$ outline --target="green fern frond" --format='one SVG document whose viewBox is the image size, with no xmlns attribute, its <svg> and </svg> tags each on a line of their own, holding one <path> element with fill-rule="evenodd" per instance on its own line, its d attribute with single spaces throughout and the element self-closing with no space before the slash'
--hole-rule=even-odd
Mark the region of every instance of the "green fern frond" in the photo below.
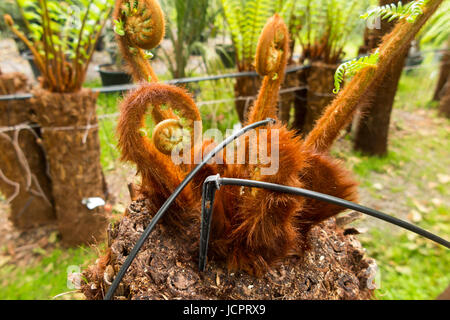
<svg viewBox="0 0 450 320">
<path fill-rule="evenodd" d="M 365 56 L 360 58 L 356 58 L 352 60 L 342 64 L 338 68 L 334 76 L 335 85 L 335 89 L 332 91 L 336 94 L 338 93 L 341 87 L 341 83 L 343 82 L 345 77 L 351 77 L 361 70 L 367 67 L 371 67 L 376 66 L 378 61 L 379 55 L 378 49 L 376 52 L 368 56 Z"/>
<path fill-rule="evenodd" d="M 428 1 L 429 0 L 417 0 L 409 3 L 404 6 L 401 1 L 396 4 L 389 4 L 382 6 L 369 10 L 369 11 L 360 17 L 364 19 L 375 18 L 388 19 L 389 22 L 396 19 L 403 20 L 403 19 L 411 23 L 415 21 L 415 19 L 423 13 L 423 8 Z"/>
<path fill-rule="evenodd" d="M 224 11 L 225 17 L 230 28 L 233 42 L 236 49 L 239 61 L 244 61 L 250 63 L 253 61 L 259 35 L 267 20 L 274 12 L 274 2 L 271 0 L 221 0 Z"/>
<path fill-rule="evenodd" d="M 420 36 L 421 40 L 421 44 L 432 44 L 435 46 L 441 46 L 446 40 L 449 44 L 450 38 L 450 2 L 443 2 L 437 12 L 433 15 L 424 27 L 421 32 Z"/>
</svg>

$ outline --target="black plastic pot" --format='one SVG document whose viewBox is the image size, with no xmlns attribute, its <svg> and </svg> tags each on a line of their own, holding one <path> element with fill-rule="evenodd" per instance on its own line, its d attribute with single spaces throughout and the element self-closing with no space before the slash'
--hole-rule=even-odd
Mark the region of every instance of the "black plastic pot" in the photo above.
<svg viewBox="0 0 450 320">
<path fill-rule="evenodd" d="M 98 71 L 100 74 L 103 86 L 110 86 L 115 85 L 128 84 L 132 83 L 132 79 L 130 75 L 124 71 L 119 71 L 104 69 L 108 67 L 112 66 L 112 64 L 103 64 L 98 66 Z"/>
<path fill-rule="evenodd" d="M 34 61 L 34 58 L 31 52 L 29 51 L 25 51 L 22 55 L 23 58 L 28 61 L 32 70 L 33 74 L 36 79 L 40 76 L 41 76 L 41 73 Z"/>
</svg>

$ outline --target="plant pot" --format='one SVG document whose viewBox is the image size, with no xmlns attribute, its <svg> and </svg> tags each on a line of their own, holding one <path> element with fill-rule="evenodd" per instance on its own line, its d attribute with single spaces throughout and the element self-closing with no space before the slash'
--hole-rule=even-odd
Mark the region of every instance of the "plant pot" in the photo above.
<svg viewBox="0 0 450 320">
<path fill-rule="evenodd" d="M 373 294 L 372 280 L 374 275 L 375 261 L 365 255 L 364 250 L 356 238 L 351 235 L 345 235 L 344 230 L 336 225 L 335 219 L 329 219 L 312 229 L 308 237 L 311 241 L 309 250 L 301 258 L 293 256 L 286 258 L 261 277 L 254 277 L 242 271 L 230 272 L 222 262 L 210 258 L 204 272 L 198 272 L 198 246 L 199 228 L 198 224 L 192 224 L 186 230 L 187 240 L 176 233 L 171 232 L 160 223 L 155 228 L 140 250 L 138 258 L 130 267 L 115 293 L 116 299 L 155 300 L 163 299 L 226 300 L 305 299 L 309 300 L 326 299 L 370 299 Z M 99 262 L 82 273 L 87 282 L 83 284 L 81 290 L 87 299 L 102 299 L 118 271 L 136 242 L 140 233 L 137 231 L 149 224 L 155 209 L 147 207 L 146 200 L 137 200 L 130 205 L 125 216 L 111 227 L 111 244 L 108 250 L 109 254 L 99 258 Z"/>
<path fill-rule="evenodd" d="M 34 57 L 31 52 L 27 50 L 22 55 L 23 58 L 28 61 L 32 70 L 33 74 L 36 80 L 37 79 L 41 76 L 41 73 L 36 64 L 34 61 Z"/>
<path fill-rule="evenodd" d="M 110 86 L 115 85 L 128 84 L 132 83 L 132 79 L 131 75 L 123 71 L 108 70 L 107 68 L 113 66 L 112 64 L 103 64 L 98 66 L 98 71 L 100 74 L 103 87 L 104 86 Z"/>
<path fill-rule="evenodd" d="M 235 49 L 233 45 L 224 45 L 218 44 L 220 45 L 216 45 L 216 52 L 219 56 L 225 68 L 234 68 L 236 65 L 236 53 Z"/>
<path fill-rule="evenodd" d="M 32 105 L 26 100 L 0 101 L 0 127 L 7 127 L 26 123 L 34 126 L 18 131 L 12 131 L 0 133 L 0 169 L 4 177 L 0 177 L 0 192 L 4 194 L 6 198 L 11 200 L 9 219 L 17 229 L 27 229 L 56 222 L 56 216 L 54 212 L 50 178 L 47 174 L 47 164 L 45 154 L 40 143 L 40 128 L 36 128 L 36 123 L 32 123 L 33 119 Z M 28 91 L 27 78 L 22 74 L 18 73 L 0 74 L 0 94 L 12 94 Z M 16 137 L 18 144 L 14 143 Z"/>
<path fill-rule="evenodd" d="M 43 144 L 48 158 L 53 186 L 53 194 L 59 230 L 64 243 L 72 246 L 97 242 L 104 237 L 108 220 L 102 206 L 89 210 L 86 205 L 86 199 L 90 198 L 99 197 L 106 200 L 106 192 L 100 160 L 100 145 L 98 133 L 98 122 L 96 112 L 96 103 L 98 95 L 86 88 L 74 93 L 53 93 L 37 87 L 33 92 L 34 97 L 32 102 L 37 112 L 38 119 L 42 127 Z"/>
</svg>

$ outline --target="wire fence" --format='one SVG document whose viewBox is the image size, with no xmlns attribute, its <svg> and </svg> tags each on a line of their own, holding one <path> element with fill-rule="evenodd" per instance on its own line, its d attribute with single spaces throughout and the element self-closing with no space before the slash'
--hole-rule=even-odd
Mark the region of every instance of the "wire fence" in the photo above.
<svg viewBox="0 0 450 320">
<path fill-rule="evenodd" d="M 98 117 L 98 123 L 88 123 L 84 126 L 42 127 L 35 123 L 21 123 L 9 126 L 0 127 L 0 139 L 7 139 L 16 152 L 20 164 L 26 173 L 27 190 L 35 196 L 46 197 L 35 176 L 30 172 L 25 153 L 27 151 L 21 149 L 18 140 L 20 132 L 24 130 L 31 131 L 35 136 L 38 129 L 41 133 L 47 130 L 56 131 L 84 130 L 84 144 L 90 131 L 94 129 L 99 131 L 101 143 L 103 164 L 112 169 L 116 168 L 119 153 L 116 147 L 115 132 L 116 119 L 119 115 L 117 108 L 119 95 L 117 93 L 122 93 L 134 89 L 137 85 L 130 84 L 97 88 L 91 90 L 106 95 L 116 93 L 112 102 L 112 106 L 107 103 L 99 108 Z M 238 101 L 244 101 L 247 109 L 251 106 L 257 95 L 247 96 L 235 96 L 234 83 L 233 79 L 244 77 L 258 77 L 257 72 L 240 72 L 216 75 L 170 80 L 164 83 L 176 85 L 191 85 L 198 86 L 194 93 L 199 108 L 204 118 L 208 122 L 210 127 L 217 127 L 221 125 L 225 128 L 231 128 L 238 118 L 228 116 L 235 113 L 234 103 Z M 298 99 L 305 99 L 301 93 L 310 88 L 304 82 L 297 85 L 289 87 L 283 87 L 280 91 L 280 103 L 284 102 L 286 96 L 291 95 L 286 99 L 292 99 L 292 94 Z M 34 96 L 29 93 L 22 94 L 4 95 L 0 96 L 0 103 L 9 108 L 14 100 L 25 100 L 30 99 Z M 14 194 L 5 200 L 10 203 L 19 192 L 20 184 L 9 179 L 0 169 L 0 179 L 9 185 L 15 188 Z M 405 71 L 421 69 L 439 68 L 441 64 L 438 60 L 431 63 L 415 65 L 405 67 Z M 310 68 L 312 66 L 295 66 L 287 68 L 286 73 L 289 74 Z M 317 97 L 334 97 L 332 92 L 312 92 Z M 431 50 L 423 53 L 435 53 L 440 52 L 444 50 Z M 112 107 L 115 112 L 108 112 Z"/>
</svg>

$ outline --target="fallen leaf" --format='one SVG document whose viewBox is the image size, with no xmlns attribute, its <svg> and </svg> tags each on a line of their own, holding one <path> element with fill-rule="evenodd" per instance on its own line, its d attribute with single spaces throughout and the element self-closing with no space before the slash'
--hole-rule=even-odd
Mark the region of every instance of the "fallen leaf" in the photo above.
<svg viewBox="0 0 450 320">
<path fill-rule="evenodd" d="M 438 198 L 434 198 L 430 201 L 436 206 L 440 206 L 442 204 L 442 200 Z"/>
<path fill-rule="evenodd" d="M 413 209 L 413 211 L 412 209 L 408 216 L 408 219 L 413 222 L 418 222 L 422 220 L 422 215 L 417 211 Z"/>
<path fill-rule="evenodd" d="M 220 277 L 219 273 L 216 273 L 216 285 L 219 286 L 220 286 Z"/>
<path fill-rule="evenodd" d="M 430 211 L 430 209 L 429 208 L 424 206 L 417 201 L 415 200 L 412 201 L 415 206 L 420 212 L 425 213 L 429 213 Z"/>
<path fill-rule="evenodd" d="M 407 266 L 397 266 L 396 265 L 395 270 L 401 273 L 406 275 L 410 275 L 412 272 L 411 268 Z"/>
<path fill-rule="evenodd" d="M 51 233 L 48 238 L 48 242 L 52 244 L 56 243 L 56 242 L 58 238 L 58 233 L 59 232 L 55 231 Z"/>
<path fill-rule="evenodd" d="M 11 259 L 11 257 L 0 256 L 0 267 L 2 267 L 8 263 Z"/>
<path fill-rule="evenodd" d="M 446 183 L 450 182 L 450 176 L 448 175 L 441 174 L 437 174 L 438 181 L 442 184 L 446 184 Z"/>
<path fill-rule="evenodd" d="M 383 185 L 379 183 L 375 183 L 374 185 L 373 183 L 373 187 L 378 190 L 382 190 L 383 189 Z"/>
</svg>

